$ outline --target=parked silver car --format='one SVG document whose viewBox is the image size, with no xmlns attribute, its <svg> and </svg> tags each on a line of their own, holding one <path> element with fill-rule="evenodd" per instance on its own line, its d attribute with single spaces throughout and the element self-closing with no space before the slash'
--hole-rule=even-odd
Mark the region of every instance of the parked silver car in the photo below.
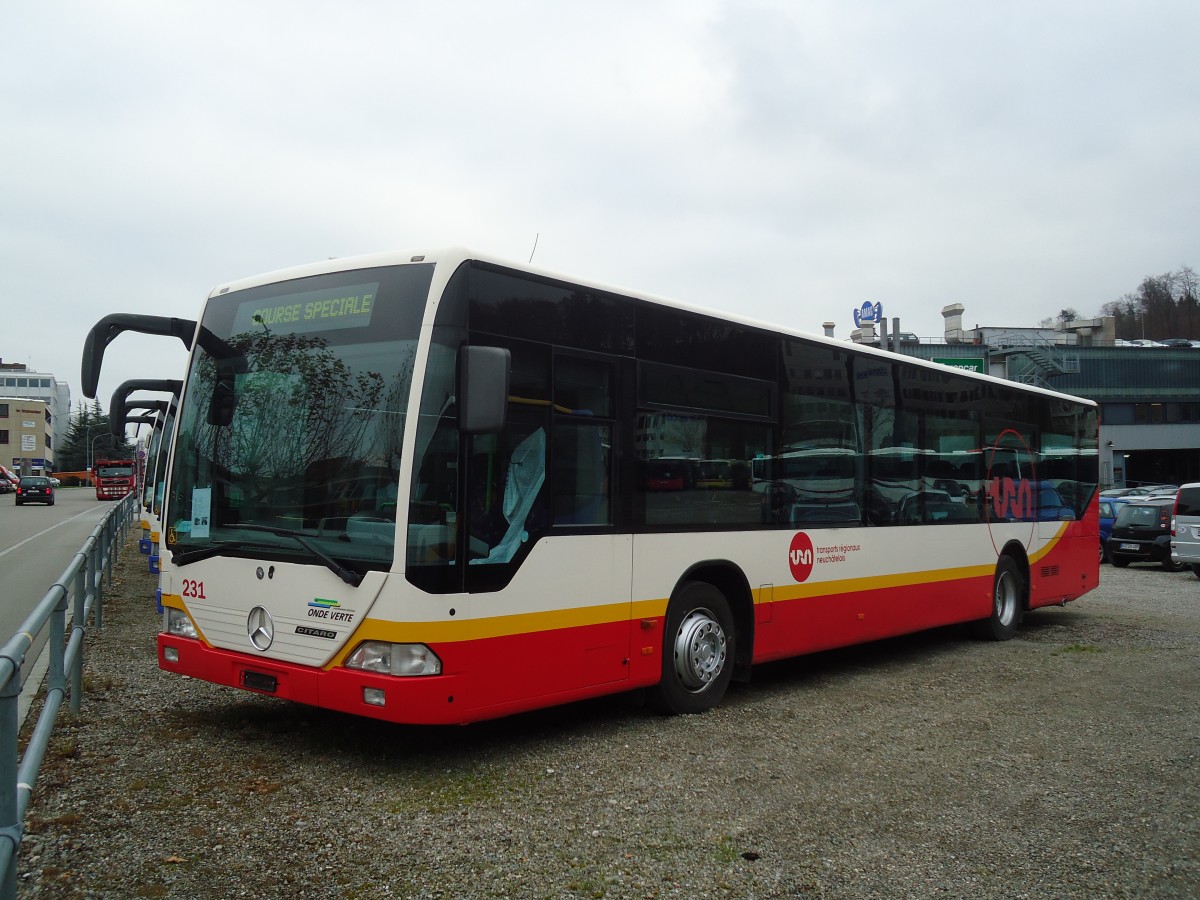
<svg viewBox="0 0 1200 900">
<path fill-rule="evenodd" d="M 1171 560 L 1181 565 L 1189 565 L 1198 578 L 1200 578 L 1200 483 L 1183 484 L 1176 495 L 1171 523 Z"/>
</svg>

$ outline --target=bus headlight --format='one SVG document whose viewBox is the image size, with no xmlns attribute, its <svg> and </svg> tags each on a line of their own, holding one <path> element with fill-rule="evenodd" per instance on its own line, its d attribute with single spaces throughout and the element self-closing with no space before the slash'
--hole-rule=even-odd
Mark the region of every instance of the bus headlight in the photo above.
<svg viewBox="0 0 1200 900">
<path fill-rule="evenodd" d="M 431 649 L 422 644 L 399 644 L 380 641 L 364 641 L 346 658 L 345 667 L 395 676 L 416 676 L 441 674 L 442 669 L 441 661 Z"/>
<path fill-rule="evenodd" d="M 195 639 L 199 638 L 197 632 L 190 618 L 183 610 L 167 607 L 165 611 L 165 633 Z"/>
</svg>

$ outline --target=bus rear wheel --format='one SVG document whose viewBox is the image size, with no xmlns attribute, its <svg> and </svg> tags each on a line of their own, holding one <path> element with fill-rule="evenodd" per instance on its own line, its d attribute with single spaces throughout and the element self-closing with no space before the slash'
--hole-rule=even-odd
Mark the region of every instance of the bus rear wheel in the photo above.
<svg viewBox="0 0 1200 900">
<path fill-rule="evenodd" d="M 693 581 L 683 583 L 669 603 L 664 630 L 661 680 L 650 691 L 648 699 L 653 707 L 667 714 L 692 714 L 706 711 L 719 704 L 725 693 L 733 673 L 735 635 L 732 614 L 727 600 L 717 588 L 705 582 Z"/>
<path fill-rule="evenodd" d="M 993 587 L 993 608 L 990 617 L 974 622 L 974 632 L 979 639 L 999 641 L 1008 640 L 1014 636 L 1022 618 L 1022 607 L 1024 592 L 1024 580 L 1020 568 L 1011 556 L 1001 556 L 997 563 Z"/>
</svg>

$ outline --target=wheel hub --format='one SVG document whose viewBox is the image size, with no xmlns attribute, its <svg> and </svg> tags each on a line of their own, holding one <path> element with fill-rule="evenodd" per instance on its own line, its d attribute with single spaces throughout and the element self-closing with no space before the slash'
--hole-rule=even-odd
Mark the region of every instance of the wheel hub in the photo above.
<svg viewBox="0 0 1200 900">
<path fill-rule="evenodd" d="M 695 692 L 703 690 L 723 671 L 727 655 L 727 638 L 720 624 L 709 610 L 697 609 L 689 613 L 682 622 L 675 639 L 674 654 L 675 668 L 681 682 L 687 689 Z"/>
<path fill-rule="evenodd" d="M 995 614 L 1000 623 L 1006 627 L 1012 623 L 1016 616 L 1018 605 L 1017 589 L 1014 581 L 1010 575 L 1003 573 L 997 580 L 995 587 Z"/>
</svg>

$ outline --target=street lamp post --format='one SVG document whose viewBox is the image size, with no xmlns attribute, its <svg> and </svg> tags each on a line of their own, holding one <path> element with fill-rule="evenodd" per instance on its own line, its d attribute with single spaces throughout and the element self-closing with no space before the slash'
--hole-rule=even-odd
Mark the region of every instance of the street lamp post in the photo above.
<svg viewBox="0 0 1200 900">
<path fill-rule="evenodd" d="M 94 438 L 91 438 L 92 431 L 98 428 L 108 428 L 107 423 L 99 423 L 89 426 L 85 434 L 85 440 L 88 441 L 85 461 L 88 472 L 90 473 L 93 467 L 94 459 L 94 441 L 102 435 L 98 435 Z"/>
</svg>

